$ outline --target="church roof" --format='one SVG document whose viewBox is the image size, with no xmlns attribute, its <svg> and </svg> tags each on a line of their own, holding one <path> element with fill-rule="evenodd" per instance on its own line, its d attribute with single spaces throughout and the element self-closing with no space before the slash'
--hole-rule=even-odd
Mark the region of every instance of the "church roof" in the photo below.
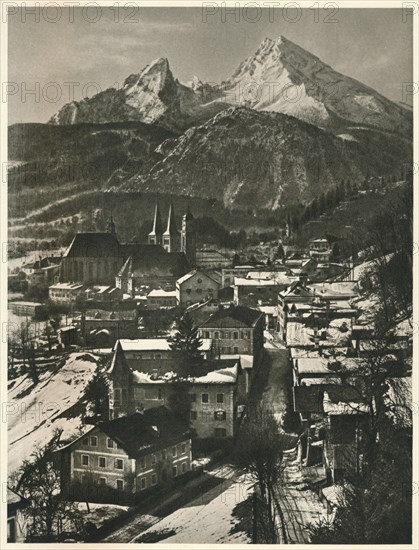
<svg viewBox="0 0 419 550">
<path fill-rule="evenodd" d="M 148 234 L 151 235 L 161 235 L 163 231 L 163 227 L 162 222 L 160 211 L 158 203 L 156 203 L 154 218 L 152 231 Z"/>
<path fill-rule="evenodd" d="M 159 246 L 153 245 L 135 245 L 132 249 L 130 255 L 117 275 L 121 277 L 126 277 L 131 273 L 133 277 L 149 276 L 154 276 L 158 277 L 165 276 L 178 278 L 189 271 L 189 265 L 186 257 L 184 253 L 169 253 Z"/>
<path fill-rule="evenodd" d="M 96 233 L 77 233 L 69 246 L 65 252 L 63 257 L 83 257 L 96 258 L 111 257 L 115 258 L 123 254 L 116 236 L 110 233 Z"/>
<path fill-rule="evenodd" d="M 177 229 L 175 218 L 173 203 L 170 204 L 170 205 L 168 217 L 167 228 L 165 232 L 164 231 L 164 235 L 168 236 L 169 235 L 171 236 L 176 235 L 179 233 Z"/>
</svg>

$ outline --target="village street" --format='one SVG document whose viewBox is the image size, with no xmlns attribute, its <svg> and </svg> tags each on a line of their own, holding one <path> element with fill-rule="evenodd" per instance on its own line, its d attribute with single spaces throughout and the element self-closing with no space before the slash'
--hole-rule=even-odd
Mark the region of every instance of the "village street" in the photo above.
<svg viewBox="0 0 419 550">
<path fill-rule="evenodd" d="M 286 541 L 280 541 L 295 544 L 304 544 L 309 543 L 309 534 L 306 526 L 310 523 L 315 523 L 321 518 L 325 516 L 325 508 L 315 493 L 308 486 L 304 479 L 297 456 L 296 448 L 285 452 L 282 466 L 283 472 L 282 481 L 278 484 L 277 501 L 282 511 L 286 536 Z M 272 410 L 278 422 L 281 422 L 283 415 L 292 396 L 290 391 L 292 383 L 288 360 L 288 350 L 280 347 L 274 342 L 265 343 L 265 352 L 263 364 L 261 365 L 260 378 L 262 382 L 260 386 L 256 385 L 253 398 L 260 401 L 268 408 Z"/>
<path fill-rule="evenodd" d="M 99 540 L 103 542 L 188 542 L 192 533 L 194 542 L 224 543 L 239 542 L 245 543 L 250 542 L 249 523 L 243 516 L 248 506 L 240 506 L 250 499 L 253 483 L 230 465 L 222 464 L 203 472 L 203 474 L 187 482 L 172 492 L 168 492 L 168 497 L 145 512 L 141 511 L 128 519 L 118 529 Z"/>
</svg>

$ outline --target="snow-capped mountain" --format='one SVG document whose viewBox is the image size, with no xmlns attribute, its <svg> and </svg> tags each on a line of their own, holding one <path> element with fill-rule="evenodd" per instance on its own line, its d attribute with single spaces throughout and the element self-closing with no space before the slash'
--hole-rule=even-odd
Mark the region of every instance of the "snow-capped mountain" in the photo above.
<svg viewBox="0 0 419 550">
<path fill-rule="evenodd" d="M 68 103 L 50 119 L 49 123 L 58 124 L 98 123 L 137 121 L 148 123 L 156 123 L 177 130 L 183 129 L 205 118 L 210 117 L 225 106 L 220 105 L 214 106 L 207 106 L 203 104 L 203 90 L 208 93 L 208 86 L 204 86 L 196 76 L 190 86 L 182 84 L 174 77 L 170 69 L 168 60 L 164 58 L 158 58 L 148 65 L 139 74 L 131 74 L 125 81 L 121 89 L 110 88 L 90 98 L 81 101 Z"/>
<path fill-rule="evenodd" d="M 403 132 L 411 127 L 411 119 L 408 110 L 384 97 L 374 90 L 355 80 L 339 73 L 323 62 L 319 58 L 292 42 L 281 36 L 276 41 L 266 38 L 255 53 L 240 64 L 230 79 L 223 83 L 223 91 L 230 101 L 259 110 L 285 113 L 320 127 L 336 128 L 345 123 L 351 123 L 377 127 L 387 130 Z"/>
<path fill-rule="evenodd" d="M 180 130 L 201 123 L 230 105 L 243 106 L 257 110 L 284 113 L 323 128 L 334 130 L 352 124 L 361 125 L 404 134 L 411 130 L 412 120 L 411 112 L 399 104 L 394 103 L 372 89 L 353 79 L 338 73 L 314 55 L 283 37 L 276 40 L 265 38 L 257 51 L 238 66 L 232 76 L 217 86 L 204 83 L 195 75 L 188 84 L 182 84 L 173 76 L 167 59 L 159 58 L 148 65 L 138 74 L 129 75 L 120 90 L 109 89 L 85 100 L 65 105 L 49 122 L 57 124 L 74 124 L 82 122 L 118 122 L 134 120 L 149 123 L 156 123 L 173 129 Z"/>
</svg>

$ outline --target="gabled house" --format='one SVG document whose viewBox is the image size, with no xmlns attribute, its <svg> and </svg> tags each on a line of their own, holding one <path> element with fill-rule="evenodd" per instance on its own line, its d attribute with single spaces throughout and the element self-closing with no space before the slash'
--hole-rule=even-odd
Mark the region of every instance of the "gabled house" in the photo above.
<svg viewBox="0 0 419 550">
<path fill-rule="evenodd" d="M 182 307 L 186 307 L 198 302 L 209 299 L 217 299 L 220 286 L 219 282 L 212 275 L 200 270 L 193 270 L 177 280 L 176 283 L 176 292 L 177 304 Z"/>
<path fill-rule="evenodd" d="M 210 339 L 213 341 L 215 353 L 222 355 L 238 355 L 245 354 L 257 356 L 263 349 L 264 316 L 262 312 L 245 306 L 238 306 L 230 305 L 229 307 L 225 307 L 220 306 L 219 310 L 212 314 L 199 328 L 199 337 L 206 339 Z"/>
<path fill-rule="evenodd" d="M 233 437 L 240 404 L 243 404 L 249 388 L 249 377 L 253 366 L 252 357 L 243 356 L 243 368 L 241 357 L 237 357 L 214 361 L 205 361 L 192 372 L 182 369 L 181 359 L 175 352 L 171 360 L 167 358 L 172 370 L 141 370 L 141 364 L 131 366 L 126 359 L 122 346 L 118 342 L 110 367 L 107 373 L 110 381 L 109 405 L 111 418 L 131 414 L 139 410 L 146 410 L 164 405 L 170 408 L 176 407 L 176 403 L 182 402 L 196 437 L 201 439 L 210 438 L 229 438 Z"/>
<path fill-rule="evenodd" d="M 190 471 L 192 456 L 190 431 L 187 425 L 174 416 L 166 407 L 161 406 L 112 420 L 101 422 L 67 445 L 57 450 L 61 472 L 61 492 L 67 497 L 78 498 L 83 497 L 99 502 L 129 502 L 138 498 L 140 494 L 172 480 Z"/>
</svg>

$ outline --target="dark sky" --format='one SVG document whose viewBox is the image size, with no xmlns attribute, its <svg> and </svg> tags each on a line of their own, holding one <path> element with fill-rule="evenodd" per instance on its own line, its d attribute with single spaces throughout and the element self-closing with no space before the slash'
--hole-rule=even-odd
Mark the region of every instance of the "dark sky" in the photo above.
<svg viewBox="0 0 419 550">
<path fill-rule="evenodd" d="M 9 18 L 9 69 L 8 82 L 14 82 L 13 89 L 16 93 L 9 98 L 9 122 L 44 122 L 64 104 L 73 98 L 77 100 L 111 86 L 120 86 L 129 74 L 138 72 L 156 57 L 167 57 L 174 76 L 184 83 L 196 75 L 203 81 L 219 82 L 229 77 L 239 63 L 254 52 L 264 37 L 275 38 L 282 35 L 318 56 L 336 70 L 363 82 L 395 101 L 403 101 L 402 89 L 403 83 L 412 81 L 413 52 L 412 47 L 412 17 L 398 9 L 361 9 L 311 10 L 237 10 L 233 13 L 226 13 L 219 8 L 217 13 L 203 13 L 202 8 L 133 8 L 118 11 L 103 7 L 99 10 L 93 8 L 69 10 L 62 8 L 61 13 L 52 8 L 39 14 L 39 20 L 35 21 L 34 16 L 21 10 Z M 28 94 L 29 90 L 36 90 L 36 95 Z"/>
</svg>

